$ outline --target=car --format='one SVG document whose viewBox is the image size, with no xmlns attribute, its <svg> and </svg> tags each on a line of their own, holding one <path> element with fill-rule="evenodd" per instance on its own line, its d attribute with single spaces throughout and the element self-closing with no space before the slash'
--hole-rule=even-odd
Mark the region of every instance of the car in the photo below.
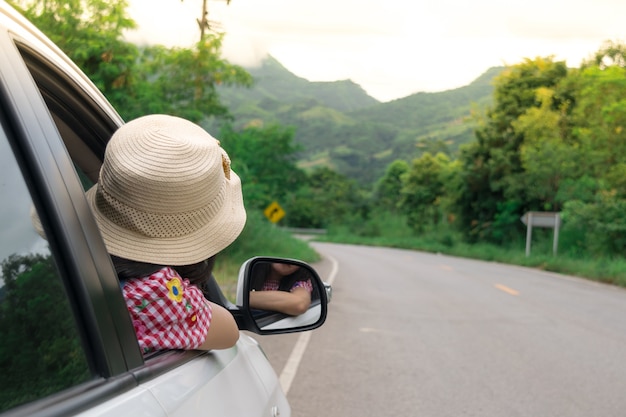
<svg viewBox="0 0 626 417">
<path fill-rule="evenodd" d="M 232 312 L 241 331 L 237 344 L 230 349 L 207 351 L 166 350 L 143 356 L 140 350 L 115 271 L 83 192 L 96 181 L 108 139 L 125 122 L 85 74 L 42 33 L 4 2 L 0 2 L 0 164 L 2 171 L 0 186 L 0 267 L 0 416 L 196 416 L 290 416 L 291 410 L 278 378 L 258 343 L 248 332 L 266 335 L 313 330 L 325 323 L 330 290 L 310 265 L 294 259 L 254 257 L 241 266 L 235 303 L 229 302 L 213 278 L 207 291 L 208 297 Z M 292 263 L 308 270 L 314 286 L 314 298 L 308 311 L 300 318 L 273 312 L 260 312 L 249 307 L 252 268 L 265 262 Z"/>
</svg>

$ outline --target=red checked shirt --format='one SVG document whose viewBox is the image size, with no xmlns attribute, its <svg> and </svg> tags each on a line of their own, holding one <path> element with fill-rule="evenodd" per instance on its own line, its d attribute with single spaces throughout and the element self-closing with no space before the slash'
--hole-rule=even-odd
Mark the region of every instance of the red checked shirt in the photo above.
<svg viewBox="0 0 626 417">
<path fill-rule="evenodd" d="M 301 287 L 306 289 L 310 294 L 313 290 L 312 284 L 309 278 L 308 280 L 296 281 L 290 289 L 290 292 L 297 288 Z M 279 290 L 280 280 L 268 280 L 263 283 L 262 291 L 275 291 Z"/>
<path fill-rule="evenodd" d="M 140 347 L 144 354 L 155 350 L 170 349 L 195 349 L 205 341 L 210 326 L 212 315 L 212 310 L 210 305 L 199 288 L 185 280 L 173 268 L 165 267 L 150 276 L 126 281 L 122 288 L 128 310 L 131 316 Z"/>
</svg>

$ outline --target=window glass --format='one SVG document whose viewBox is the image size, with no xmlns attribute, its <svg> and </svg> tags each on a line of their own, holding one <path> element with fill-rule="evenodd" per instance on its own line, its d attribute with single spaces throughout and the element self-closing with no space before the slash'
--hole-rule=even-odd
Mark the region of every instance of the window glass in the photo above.
<svg viewBox="0 0 626 417">
<path fill-rule="evenodd" d="M 0 180 L 0 277 L 0 412 L 65 389 L 92 378 L 64 287 L 47 243 L 36 231 L 31 215 L 32 200 L 4 132 L 0 128 L 0 165 L 2 169 Z"/>
</svg>

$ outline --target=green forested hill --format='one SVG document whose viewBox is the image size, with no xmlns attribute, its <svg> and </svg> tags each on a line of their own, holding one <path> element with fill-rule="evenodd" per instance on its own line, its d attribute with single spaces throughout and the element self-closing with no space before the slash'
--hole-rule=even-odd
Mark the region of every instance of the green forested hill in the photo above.
<svg viewBox="0 0 626 417">
<path fill-rule="evenodd" d="M 468 116 L 470 110 L 473 105 L 485 106 L 491 102 L 491 93 L 493 89 L 491 82 L 494 76 L 500 73 L 503 68 L 491 68 L 471 84 L 457 89 L 434 93 L 418 93 L 386 103 L 350 112 L 351 116 L 363 120 L 379 123 L 384 123 L 408 129 L 413 129 L 428 132 L 434 127 L 440 125 L 448 125 L 451 120 L 456 120 Z"/>
<path fill-rule="evenodd" d="M 258 105 L 262 104 L 272 107 L 288 104 L 304 103 L 313 100 L 324 106 L 341 111 L 351 111 L 380 103 L 375 99 L 371 97 L 357 84 L 349 80 L 330 82 L 310 82 L 291 73 L 272 57 L 267 57 L 259 67 L 245 68 L 254 77 L 254 85 L 252 89 L 232 88 L 223 88 L 219 90 L 226 104 L 236 108 L 245 107 L 252 102 Z M 263 106 L 260 110 L 266 110 Z"/>
<path fill-rule="evenodd" d="M 305 168 L 326 165 L 364 184 L 370 184 L 380 178 L 388 164 L 397 159 L 411 160 L 426 151 L 435 152 L 441 151 L 452 154 L 458 149 L 458 145 L 471 140 L 473 136 L 471 123 L 467 120 L 473 106 L 483 107 L 491 102 L 492 87 L 491 81 L 503 68 L 492 68 L 468 86 L 438 93 L 419 93 L 383 104 L 371 97 L 358 85 L 348 80 L 333 82 L 310 82 L 289 72 L 277 61 L 270 57 L 258 68 L 246 68 L 255 79 L 255 85 L 249 89 L 224 87 L 219 89 L 219 93 L 235 117 L 236 125 L 276 123 L 295 127 L 295 141 L 302 146 L 301 166 Z"/>
</svg>

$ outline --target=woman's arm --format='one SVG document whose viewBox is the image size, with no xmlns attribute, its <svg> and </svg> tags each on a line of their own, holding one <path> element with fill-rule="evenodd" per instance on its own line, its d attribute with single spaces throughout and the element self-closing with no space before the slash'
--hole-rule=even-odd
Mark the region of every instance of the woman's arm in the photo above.
<svg viewBox="0 0 626 417">
<path fill-rule="evenodd" d="M 231 313 L 223 307 L 215 303 L 209 302 L 212 309 L 212 317 L 209 329 L 205 340 L 197 349 L 201 350 L 222 349 L 230 348 L 235 345 L 239 337 L 239 329 Z"/>
<path fill-rule="evenodd" d="M 284 291 L 254 291 L 250 292 L 250 307 L 256 309 L 276 311 L 295 316 L 302 314 L 308 310 L 311 300 L 310 292 L 305 288 L 301 287 L 297 287 L 290 292 Z"/>
</svg>

